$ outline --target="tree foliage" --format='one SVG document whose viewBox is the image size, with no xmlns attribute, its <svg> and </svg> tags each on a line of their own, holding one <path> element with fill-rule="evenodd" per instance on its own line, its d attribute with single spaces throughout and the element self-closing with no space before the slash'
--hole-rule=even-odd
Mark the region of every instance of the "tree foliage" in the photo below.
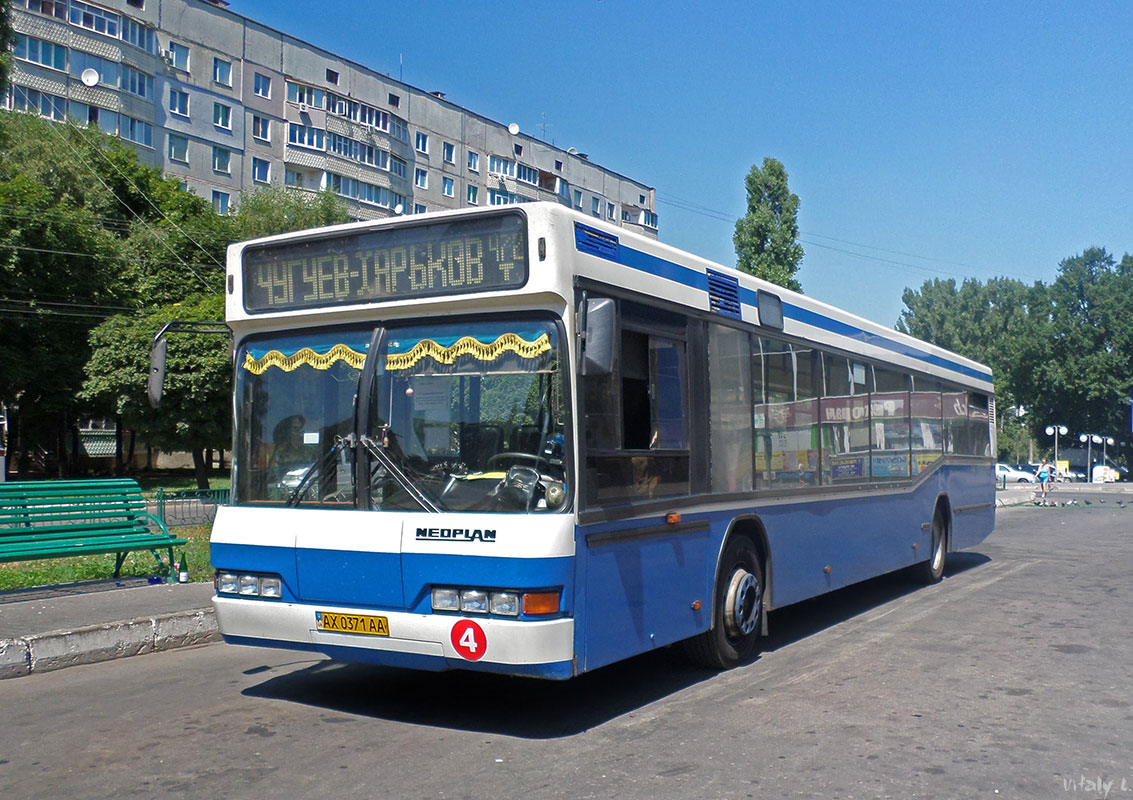
<svg viewBox="0 0 1133 800">
<path fill-rule="evenodd" d="M 797 221 L 799 198 L 789 190 L 787 173 L 783 165 L 774 158 L 764 158 L 762 168 L 753 165 L 745 180 L 747 199 L 747 214 L 736 222 L 734 242 L 738 260 L 737 267 L 743 271 L 795 291 L 801 291 L 801 286 L 795 276 L 805 251 L 798 240 L 799 232 Z"/>
<path fill-rule="evenodd" d="M 11 26 L 11 0 L 0 0 L 0 86 L 7 87 L 11 64 L 11 47 L 13 40 L 13 30 Z"/>
<path fill-rule="evenodd" d="M 1046 425 L 1065 424 L 1075 431 L 1122 438 L 1127 458 L 1129 453 L 1130 394 L 1133 384 L 1133 259 L 1127 254 L 1119 264 L 1105 249 L 1093 247 L 1060 263 L 1058 276 L 1050 286 L 1038 282 L 1031 286 L 1001 277 L 984 282 L 968 280 L 958 287 L 953 280 L 927 280 L 919 290 L 906 289 L 897 329 L 990 365 L 994 373 L 1001 420 L 1001 453 L 1017 453 L 1020 445 L 1015 433 L 1007 430 L 1005 413 L 1011 405 L 1027 409 L 1024 421 L 1030 435 L 1045 448 L 1053 442 L 1045 434 Z"/>
<path fill-rule="evenodd" d="M 209 203 L 138 160 L 135 150 L 96 128 L 50 123 L 32 114 L 0 112 L 0 341 L 0 402 L 16 406 L 23 440 L 62 454 L 67 430 L 78 415 L 122 414 L 124 423 L 141 431 L 151 444 L 165 448 L 223 448 L 228 442 L 230 375 L 214 367 L 227 361 L 228 345 L 221 340 L 193 342 L 194 352 L 171 359 L 169 399 L 156 414 L 137 406 L 139 384 L 144 388 L 149 341 L 168 318 L 222 320 L 225 250 L 232 241 L 348 220 L 344 205 L 331 193 L 314 195 L 269 188 L 246 197 L 233 215 L 219 216 Z M 210 388 L 177 378 L 177 362 L 199 358 Z M 171 355 L 184 345 L 171 339 Z"/>
</svg>

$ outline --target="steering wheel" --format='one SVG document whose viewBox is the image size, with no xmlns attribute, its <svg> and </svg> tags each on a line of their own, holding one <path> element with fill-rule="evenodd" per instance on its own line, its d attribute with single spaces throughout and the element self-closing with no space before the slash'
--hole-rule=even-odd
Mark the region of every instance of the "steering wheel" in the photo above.
<svg viewBox="0 0 1133 800">
<path fill-rule="evenodd" d="M 486 468 L 490 468 L 494 466 L 501 466 L 506 463 L 513 462 L 524 462 L 532 464 L 535 467 L 545 470 L 551 466 L 550 460 L 541 455 L 523 452 L 506 451 L 494 455 L 489 458 L 486 463 Z"/>
<path fill-rule="evenodd" d="M 504 504 L 529 511 L 535 496 L 536 490 L 540 483 L 541 476 L 538 470 L 532 467 L 517 465 L 510 468 L 496 490 L 496 497 L 498 501 Z"/>
</svg>

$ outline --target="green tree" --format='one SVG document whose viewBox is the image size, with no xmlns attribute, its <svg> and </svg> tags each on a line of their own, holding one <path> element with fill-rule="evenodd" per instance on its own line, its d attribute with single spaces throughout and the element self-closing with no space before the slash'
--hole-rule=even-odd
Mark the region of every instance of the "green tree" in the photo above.
<svg viewBox="0 0 1133 800">
<path fill-rule="evenodd" d="M 0 86 L 7 88 L 11 65 L 11 46 L 13 42 L 14 34 L 11 24 L 10 14 L 11 4 L 10 0 L 0 0 Z"/>
<path fill-rule="evenodd" d="M 734 242 L 738 260 L 737 267 L 743 271 L 795 291 L 801 291 L 801 286 L 795 276 L 805 251 L 799 242 L 797 218 L 799 198 L 789 190 L 787 173 L 783 165 L 774 158 L 764 158 L 762 168 L 753 165 L 745 180 L 747 199 L 747 214 L 736 222 Z"/>
<path fill-rule="evenodd" d="M 105 221 L 114 210 L 114 198 L 92 178 L 87 162 L 92 156 L 76 128 L 50 125 L 31 115 L 0 111 L 0 245 L 0 400 L 15 409 L 24 443 L 38 443 L 60 456 L 60 472 L 70 469 L 65 456 L 76 437 L 67 434 L 73 420 L 83 409 L 76 407 L 73 398 L 82 381 L 82 367 L 88 356 L 87 331 L 107 315 L 129 309 L 121 276 L 125 270 L 119 229 Z"/>
<path fill-rule="evenodd" d="M 164 307 L 144 317 L 122 315 L 109 318 L 90 333 L 92 355 L 86 366 L 86 379 L 82 391 L 82 398 L 117 415 L 126 427 L 143 432 L 148 444 L 169 451 L 191 451 L 199 488 L 209 488 L 204 451 L 208 449 L 223 450 L 231 444 L 231 414 L 232 370 L 227 339 L 214 335 L 175 334 L 169 337 L 164 397 L 158 409 L 150 408 L 147 399 L 147 381 L 150 345 L 156 332 L 172 320 L 222 320 L 224 297 L 200 294 Z"/>
<path fill-rule="evenodd" d="M 1034 370 L 1033 430 L 1054 422 L 1066 423 L 1072 430 L 1122 438 L 1122 449 L 1128 459 L 1130 442 L 1120 434 L 1128 430 L 1130 410 L 1129 402 L 1133 378 L 1133 256 L 1125 255 L 1119 265 L 1104 248 L 1092 247 L 1060 263 L 1058 276 L 1050 288 L 1050 298 L 1043 323 L 1043 336 L 1023 355 Z"/>
<path fill-rule="evenodd" d="M 347 222 L 349 217 L 345 204 L 330 190 L 313 194 L 276 187 L 266 187 L 242 198 L 232 218 L 232 231 L 236 240 L 246 240 L 281 233 Z"/>
</svg>

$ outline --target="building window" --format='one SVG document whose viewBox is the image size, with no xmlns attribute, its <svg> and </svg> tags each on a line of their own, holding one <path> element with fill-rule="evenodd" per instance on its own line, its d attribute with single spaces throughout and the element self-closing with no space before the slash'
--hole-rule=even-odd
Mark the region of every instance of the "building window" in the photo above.
<svg viewBox="0 0 1133 800">
<path fill-rule="evenodd" d="M 109 36 L 118 38 L 120 21 L 121 17 L 117 14 L 76 0 L 71 0 L 69 20 L 72 24 Z"/>
<path fill-rule="evenodd" d="M 315 108 L 322 109 L 325 107 L 325 92 L 320 89 L 305 85 L 287 81 L 287 100 L 294 103 L 307 105 Z"/>
<path fill-rule="evenodd" d="M 405 180 L 407 176 L 407 162 L 395 156 L 391 156 L 389 167 L 391 174 L 395 175 Z"/>
<path fill-rule="evenodd" d="M 67 20 L 67 0 L 26 0 L 26 5 L 28 10 L 63 20 Z M 17 5 L 24 5 L 23 0 L 17 0 Z"/>
<path fill-rule="evenodd" d="M 333 85 L 337 85 L 339 81 L 339 73 L 336 71 L 328 68 L 325 72 L 327 82 Z"/>
<path fill-rule="evenodd" d="M 454 197 L 454 180 L 445 176 L 442 180 L 442 194 L 448 197 Z"/>
<path fill-rule="evenodd" d="M 187 137 L 174 134 L 169 134 L 167 139 L 168 149 L 168 158 L 173 161 L 184 163 L 188 164 L 188 141 Z"/>
<path fill-rule="evenodd" d="M 600 217 L 601 215 L 601 202 L 599 198 L 595 197 L 592 200 L 592 208 L 591 212 L 593 216 Z"/>
<path fill-rule="evenodd" d="M 427 212 L 427 208 L 425 204 L 414 204 L 414 214 L 423 214 Z"/>
<path fill-rule="evenodd" d="M 467 155 L 467 167 L 470 172 L 479 172 L 479 158 L 477 153 L 469 151 Z"/>
<path fill-rule="evenodd" d="M 66 66 L 66 49 L 62 46 L 16 33 L 14 41 L 13 53 L 16 58 L 33 62 L 59 70 L 64 70 Z"/>
<path fill-rule="evenodd" d="M 215 190 L 212 193 L 212 202 L 214 210 L 217 214 L 224 215 L 228 213 L 230 205 L 230 197 L 228 193 Z"/>
<path fill-rule="evenodd" d="M 231 130 L 231 107 L 221 103 L 214 103 L 214 126 L 228 130 Z"/>
<path fill-rule="evenodd" d="M 555 170 L 557 171 L 561 171 L 563 167 L 563 162 L 560 160 L 556 160 L 555 163 Z"/>
<path fill-rule="evenodd" d="M 252 159 L 252 180 L 257 183 L 268 183 L 270 179 L 270 161 L 254 157 Z"/>
<path fill-rule="evenodd" d="M 58 121 L 66 120 L 67 99 L 20 86 L 13 86 L 11 103 L 14 110 L 22 111 L 37 112 L 44 117 Z"/>
<path fill-rule="evenodd" d="M 121 39 L 153 55 L 158 53 L 156 33 L 152 29 L 130 18 L 123 18 Z"/>
<path fill-rule="evenodd" d="M 513 146 L 514 153 L 517 157 L 522 156 L 523 152 L 523 146 L 517 143 L 516 142 Z"/>
<path fill-rule="evenodd" d="M 170 92 L 168 109 L 171 113 L 187 117 L 189 116 L 189 94 L 188 92 L 171 87 Z"/>
<path fill-rule="evenodd" d="M 289 123 L 288 130 L 288 140 L 290 144 L 321 150 L 324 149 L 325 131 L 323 130 L 295 123 Z"/>
<path fill-rule="evenodd" d="M 515 178 L 515 170 L 516 166 L 514 161 L 507 160 L 494 155 L 489 156 L 489 173 L 493 173 Z"/>
<path fill-rule="evenodd" d="M 580 210 L 582 206 L 582 192 L 579 190 L 574 190 L 573 195 L 573 207 Z"/>
<path fill-rule="evenodd" d="M 138 71 L 128 66 L 122 66 L 122 87 L 124 90 L 146 99 L 152 99 L 154 83 L 152 76 Z"/>
<path fill-rule="evenodd" d="M 388 96 L 388 103 L 391 107 L 395 108 L 399 107 L 400 100 L 399 96 L 391 93 Z"/>
<path fill-rule="evenodd" d="M 252 134 L 254 138 L 270 143 L 270 120 L 266 118 L 254 115 L 252 119 Z"/>
<path fill-rule="evenodd" d="M 149 123 L 123 115 L 121 119 L 120 131 L 119 132 L 121 137 L 135 143 L 148 147 L 152 147 L 152 140 L 153 126 Z"/>
<path fill-rule="evenodd" d="M 455 148 L 454 143 L 444 142 L 442 146 L 443 162 L 455 164 Z"/>
<path fill-rule="evenodd" d="M 416 132 L 415 149 L 424 154 L 428 154 L 429 150 L 428 135 L 422 132 Z"/>
<path fill-rule="evenodd" d="M 610 220 L 615 220 L 615 205 L 612 203 L 607 203 L 607 218 Z"/>
<path fill-rule="evenodd" d="M 644 195 L 639 195 L 639 202 L 643 205 L 646 201 L 646 199 Z"/>
<path fill-rule="evenodd" d="M 478 205 L 478 187 L 474 185 L 467 185 L 467 201 L 469 205 Z"/>
<path fill-rule="evenodd" d="M 425 169 L 417 168 L 415 171 L 415 185 L 422 189 L 428 189 L 428 174 Z"/>
<path fill-rule="evenodd" d="M 188 46 L 175 42 L 170 41 L 169 62 L 174 68 L 185 71 L 189 71 L 190 59 L 190 52 Z"/>
<path fill-rule="evenodd" d="M 231 75 L 231 63 L 227 60 L 216 57 L 213 58 L 213 71 L 212 78 L 214 82 L 227 86 L 231 86 L 232 82 Z"/>
<path fill-rule="evenodd" d="M 98 74 L 100 83 L 116 88 L 119 84 L 119 76 L 120 66 L 117 62 L 108 60 L 92 54 L 72 49 L 70 56 L 69 72 L 73 75 L 80 78 L 86 69 L 92 69 Z"/>
<path fill-rule="evenodd" d="M 538 169 L 523 164 L 516 164 L 516 176 L 517 180 L 534 185 L 538 185 Z"/>
<path fill-rule="evenodd" d="M 261 97 L 270 99 L 271 95 L 271 77 L 256 72 L 254 75 L 254 87 L 253 85 L 254 94 Z"/>
<path fill-rule="evenodd" d="M 288 168 L 285 171 L 285 185 L 292 186 L 298 188 L 304 188 L 304 174 L 298 171 Z"/>
<path fill-rule="evenodd" d="M 126 0 L 127 4 L 132 7 L 139 9 L 144 9 L 144 0 Z"/>
<path fill-rule="evenodd" d="M 225 147 L 217 146 L 213 146 L 213 170 L 219 173 L 230 174 L 231 151 Z"/>
</svg>

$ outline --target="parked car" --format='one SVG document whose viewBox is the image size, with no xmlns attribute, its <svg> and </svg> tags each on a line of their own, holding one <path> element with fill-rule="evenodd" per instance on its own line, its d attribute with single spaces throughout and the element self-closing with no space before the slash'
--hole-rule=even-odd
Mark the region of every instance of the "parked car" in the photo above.
<svg viewBox="0 0 1133 800">
<path fill-rule="evenodd" d="M 998 463 L 995 466 L 995 473 L 997 481 L 1011 483 L 1035 483 L 1037 480 L 1036 474 L 1015 468 L 1006 464 Z"/>
</svg>

